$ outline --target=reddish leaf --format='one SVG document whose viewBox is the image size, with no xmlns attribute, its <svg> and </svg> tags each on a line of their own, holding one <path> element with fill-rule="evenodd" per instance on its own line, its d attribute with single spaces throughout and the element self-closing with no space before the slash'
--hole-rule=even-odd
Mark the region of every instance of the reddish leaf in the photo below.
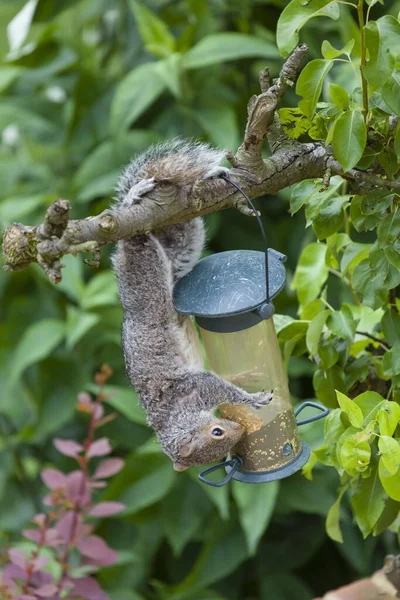
<svg viewBox="0 0 400 600">
<path fill-rule="evenodd" d="M 19 580 L 26 581 L 26 575 L 25 570 L 15 564 L 10 564 L 5 567 L 3 571 L 2 575 L 4 582 L 8 584 L 15 580 Z"/>
<path fill-rule="evenodd" d="M 22 532 L 23 536 L 37 543 L 39 543 L 41 539 L 42 535 L 39 529 L 30 529 L 28 530 L 23 530 Z"/>
<path fill-rule="evenodd" d="M 55 595 L 58 589 L 56 585 L 52 583 L 50 583 L 44 585 L 37 589 L 35 589 L 35 594 L 39 596 L 39 597 L 48 598 Z"/>
<path fill-rule="evenodd" d="M 81 518 L 78 514 L 73 511 L 68 511 L 55 525 L 55 530 L 59 539 L 67 543 L 74 542 L 74 538 Z"/>
<path fill-rule="evenodd" d="M 53 504 L 53 499 L 52 494 L 47 494 L 47 495 L 43 497 L 42 502 L 45 506 L 52 506 Z"/>
<path fill-rule="evenodd" d="M 92 443 L 88 450 L 87 455 L 89 457 L 99 456 L 103 456 L 109 454 L 112 450 L 108 438 L 103 437 L 99 439 Z"/>
<path fill-rule="evenodd" d="M 25 555 L 21 550 L 15 548 L 11 548 L 8 552 L 9 557 L 12 563 L 22 569 L 26 569 L 29 563 Z"/>
<path fill-rule="evenodd" d="M 97 421 L 101 419 L 104 414 L 104 410 L 103 406 L 99 404 L 95 404 L 94 407 L 94 412 L 93 410 L 95 420 Z"/>
<path fill-rule="evenodd" d="M 38 588 L 46 584 L 51 583 L 53 582 L 53 578 L 49 573 L 41 571 L 37 571 L 33 573 L 32 573 L 30 581 L 31 584 L 34 588 Z"/>
<path fill-rule="evenodd" d="M 18 600 L 37 600 L 36 596 L 35 596 L 28 594 L 23 594 L 19 596 L 18 595 Z"/>
<path fill-rule="evenodd" d="M 123 468 L 124 462 L 121 458 L 112 458 L 111 459 L 107 459 L 101 462 L 98 466 L 94 474 L 94 478 L 98 479 L 110 477 L 119 472 Z"/>
<path fill-rule="evenodd" d="M 46 515 L 43 513 L 38 513 L 33 517 L 32 522 L 40 526 L 42 526 L 45 524 L 46 520 Z"/>
<path fill-rule="evenodd" d="M 90 395 L 86 392 L 80 392 L 78 395 L 78 403 L 81 404 L 92 404 L 92 399 Z"/>
<path fill-rule="evenodd" d="M 41 477 L 43 482 L 48 488 L 52 490 L 65 486 L 66 482 L 66 476 L 61 472 L 55 469 L 46 469 L 41 472 Z"/>
<path fill-rule="evenodd" d="M 41 556 L 34 560 L 32 564 L 33 568 L 33 571 L 40 571 L 42 568 L 43 567 L 47 565 L 49 561 L 49 558 L 45 556 Z"/>
<path fill-rule="evenodd" d="M 91 509 L 88 514 L 95 517 L 105 517 L 113 515 L 118 513 L 124 510 L 125 506 L 121 503 L 112 501 L 108 502 L 103 502 L 98 504 Z"/>
<path fill-rule="evenodd" d="M 95 482 L 91 481 L 89 484 L 89 487 L 92 488 L 100 488 L 98 489 L 104 488 L 108 485 L 107 484 L 105 481 L 99 481 Z"/>
<path fill-rule="evenodd" d="M 96 580 L 91 577 L 85 577 L 85 578 L 70 580 L 74 584 L 74 589 L 70 597 L 73 598 L 85 598 L 85 600 L 106 600 L 107 597 L 99 585 Z"/>
<path fill-rule="evenodd" d="M 56 529 L 55 528 L 51 528 L 46 531 L 45 538 L 45 542 L 46 546 L 53 547 L 55 547 L 59 545 L 62 541 Z"/>
<path fill-rule="evenodd" d="M 94 536 L 89 536 L 79 541 L 77 545 L 82 555 L 90 559 L 90 562 L 97 565 L 104 566 L 110 565 L 116 562 L 118 558 L 118 554 L 108 546 L 104 540 L 98 536 L 92 535 Z"/>
<path fill-rule="evenodd" d="M 66 494 L 68 498 L 71 502 L 79 507 L 85 507 L 89 505 L 91 501 L 89 488 L 88 483 L 84 474 L 80 471 L 72 471 L 67 477 L 66 490 Z"/>
<path fill-rule="evenodd" d="M 56 438 L 53 439 L 53 443 L 57 450 L 61 453 L 67 456 L 75 457 L 75 459 L 82 450 L 83 450 L 83 446 L 79 444 L 72 440 Z"/>
</svg>

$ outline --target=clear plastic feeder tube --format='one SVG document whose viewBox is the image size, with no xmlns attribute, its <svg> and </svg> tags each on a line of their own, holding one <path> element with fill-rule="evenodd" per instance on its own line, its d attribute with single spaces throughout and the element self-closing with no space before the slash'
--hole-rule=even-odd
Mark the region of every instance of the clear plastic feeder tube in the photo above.
<svg viewBox="0 0 400 600">
<path fill-rule="evenodd" d="M 213 332 L 200 327 L 201 334 L 208 360 L 210 369 L 226 380 L 249 392 L 273 391 L 273 399 L 267 407 L 256 410 L 243 406 L 221 405 L 220 412 L 222 417 L 234 420 L 242 424 L 246 432 L 239 444 L 234 448 L 232 453 L 241 456 L 244 462 L 241 468 L 247 471 L 267 471 L 281 468 L 293 460 L 301 451 L 301 443 L 291 402 L 287 379 L 284 369 L 277 337 L 272 319 L 267 319 L 252 327 L 237 332 L 227 333 Z"/>
</svg>

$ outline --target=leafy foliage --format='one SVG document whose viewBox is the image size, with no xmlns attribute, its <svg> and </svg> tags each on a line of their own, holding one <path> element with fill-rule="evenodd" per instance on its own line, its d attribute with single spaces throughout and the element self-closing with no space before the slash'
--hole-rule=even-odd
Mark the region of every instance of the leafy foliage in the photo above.
<svg viewBox="0 0 400 600">
<path fill-rule="evenodd" d="M 394 535 L 379 535 L 388 529 L 398 534 L 400 500 L 398 474 L 400 357 L 398 195 L 384 190 L 352 189 L 345 178 L 334 177 L 327 181 L 305 181 L 279 194 L 279 200 L 264 199 L 261 207 L 271 245 L 288 255 L 288 286 L 277 299 L 276 325 L 294 400 L 315 397 L 332 409 L 323 432 L 320 424 L 306 425 L 301 434 L 313 449 L 312 459 L 301 473 L 274 485 L 214 489 L 198 483 L 196 470 L 177 475 L 145 426 L 144 416 L 125 378 L 120 345 L 121 312 L 106 250 L 100 272 L 91 271 L 79 258 L 66 257 L 62 283 L 54 288 L 34 266 L 16 274 L 0 273 L 0 437 L 0 538 L 4 554 L 36 512 L 42 490 L 40 470 L 47 469 L 47 484 L 55 470 L 71 470 L 78 447 L 57 443 L 64 453 L 55 452 L 51 439 L 84 439 L 85 413 L 75 413 L 75 397 L 83 389 L 93 393 L 92 375 L 104 361 L 110 363 L 114 373 L 102 407 L 119 415 L 102 430 L 125 465 L 100 495 L 100 518 L 118 501 L 127 507 L 121 516 L 99 522 L 95 533 L 118 552 L 118 562 L 98 571 L 98 582 L 113 599 L 120 600 L 268 597 L 272 588 L 277 600 L 308 599 L 381 566 L 384 554 L 395 549 Z M 0 105 L 0 228 L 15 220 L 36 224 L 56 196 L 72 200 L 74 219 L 97 213 L 109 204 L 119 172 L 132 155 L 158 140 L 178 135 L 201 137 L 234 151 L 244 128 L 247 98 L 256 91 L 257 72 L 268 63 L 272 76 L 300 39 L 310 45 L 310 61 L 280 114 L 284 131 L 292 137 L 329 144 L 343 169 L 377 167 L 384 177 L 396 179 L 400 161 L 400 128 L 393 116 L 398 114 L 399 2 L 371 3 L 364 30 L 366 61 L 362 66 L 365 82 L 360 79 L 361 39 L 356 10 L 335 0 L 288 1 L 223 0 L 216 2 L 141 0 L 0 0 L 0 90 L 2 98 Z M 211 251 L 243 247 L 261 248 L 255 223 L 232 211 L 207 218 Z M 101 459 L 98 477 L 116 473 L 114 459 Z M 110 449 L 101 439 L 94 451 L 97 455 Z M 353 530 L 353 515 L 361 532 Z"/>
</svg>

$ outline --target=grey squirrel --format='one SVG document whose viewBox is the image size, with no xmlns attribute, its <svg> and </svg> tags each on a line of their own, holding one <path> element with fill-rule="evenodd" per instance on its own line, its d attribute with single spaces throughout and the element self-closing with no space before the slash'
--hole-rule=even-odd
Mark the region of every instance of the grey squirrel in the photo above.
<svg viewBox="0 0 400 600">
<path fill-rule="evenodd" d="M 206 464 L 225 456 L 244 434 L 244 428 L 234 421 L 216 417 L 213 411 L 222 403 L 239 404 L 259 408 L 268 404 L 273 396 L 269 393 L 249 394 L 211 372 L 202 371 L 203 362 L 194 326 L 190 318 L 178 314 L 174 308 L 172 295 L 174 283 L 190 271 L 200 257 L 205 239 L 203 219 L 197 218 L 191 220 L 118 242 L 113 261 L 124 315 L 122 333 L 122 340 L 126 369 L 131 383 L 136 390 L 147 415 L 148 424 L 153 428 L 164 451 L 173 461 L 175 470 L 182 471 L 193 465 Z M 217 177 L 227 170 L 219 165 L 225 154 L 203 143 L 177 139 L 151 147 L 146 152 L 133 159 L 121 175 L 117 188 L 117 202 L 124 207 L 148 201 L 144 196 L 156 187 L 159 182 L 167 182 L 178 187 L 202 179 Z"/>
</svg>

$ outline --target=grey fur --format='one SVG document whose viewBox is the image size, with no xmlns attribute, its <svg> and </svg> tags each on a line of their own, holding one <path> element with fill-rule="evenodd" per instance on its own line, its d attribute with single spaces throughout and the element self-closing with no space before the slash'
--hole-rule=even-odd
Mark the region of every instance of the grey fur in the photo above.
<svg viewBox="0 0 400 600">
<path fill-rule="evenodd" d="M 174 282 L 191 270 L 199 258 L 204 244 L 204 228 L 202 219 L 197 218 L 191 221 L 174 225 L 146 236 L 139 236 L 118 242 L 113 260 L 124 316 L 122 340 L 127 373 L 146 412 L 149 425 L 154 429 L 165 453 L 172 459 L 177 470 L 183 470 L 192 465 L 205 464 L 224 457 L 243 435 L 244 430 L 238 423 L 216 417 L 212 411 L 222 403 L 243 404 L 257 408 L 269 403 L 273 395 L 264 393 L 250 394 L 225 381 L 213 373 L 202 371 L 202 362 L 191 320 L 178 314 L 173 307 L 172 293 Z M 168 181 L 177 186 L 194 182 L 198 179 L 216 176 L 226 170 L 218 166 L 224 154 L 202 143 L 175 140 L 151 148 L 131 162 L 122 175 L 117 188 L 119 203 L 126 205 L 147 200 L 143 196 L 153 189 L 159 181 Z M 222 429 L 224 434 L 220 437 L 210 434 L 214 427 Z"/>
</svg>

